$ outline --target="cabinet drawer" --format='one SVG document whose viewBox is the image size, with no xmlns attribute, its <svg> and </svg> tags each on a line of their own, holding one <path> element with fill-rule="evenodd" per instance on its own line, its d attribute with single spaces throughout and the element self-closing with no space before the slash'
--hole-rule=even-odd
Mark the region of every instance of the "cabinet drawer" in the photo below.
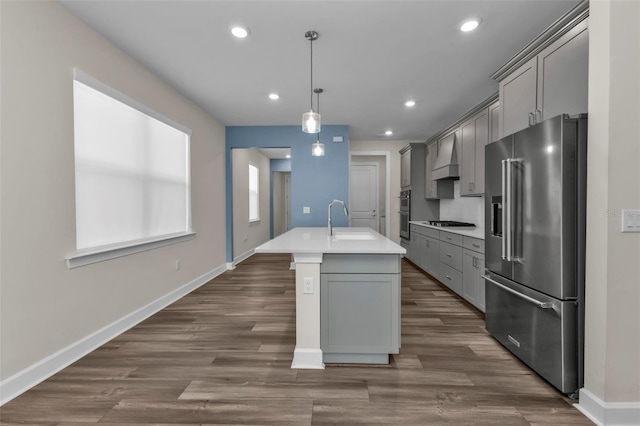
<svg viewBox="0 0 640 426">
<path fill-rule="evenodd" d="M 440 268 L 440 281 L 456 293 L 461 296 L 463 287 L 462 280 L 462 273 L 459 271 L 454 269 L 447 264 L 441 263 Z"/>
<path fill-rule="evenodd" d="M 458 271 L 462 271 L 462 247 L 453 245 L 449 243 L 440 240 L 440 261 L 445 264 L 450 266 Z"/>
<path fill-rule="evenodd" d="M 440 240 L 448 243 L 460 246 L 464 245 L 463 244 L 463 237 L 464 236 L 444 231 L 440 231 Z"/>
<path fill-rule="evenodd" d="M 320 270 L 321 274 L 333 273 L 354 274 L 362 273 L 379 274 L 387 274 L 400 273 L 400 256 L 393 254 L 324 254 L 322 263 L 320 265 Z"/>
<path fill-rule="evenodd" d="M 439 239 L 440 234 L 439 236 L 440 231 L 436 229 L 431 228 L 423 227 L 424 231 L 423 231 L 426 236 L 436 239 Z"/>
<path fill-rule="evenodd" d="M 484 240 L 474 238 L 465 236 L 464 238 L 463 247 L 469 250 L 470 250 L 484 254 L 485 250 L 484 245 Z"/>
<path fill-rule="evenodd" d="M 439 230 L 434 229 L 419 225 L 413 224 L 411 224 L 411 233 L 416 233 L 425 236 L 434 238 L 439 239 Z"/>
</svg>

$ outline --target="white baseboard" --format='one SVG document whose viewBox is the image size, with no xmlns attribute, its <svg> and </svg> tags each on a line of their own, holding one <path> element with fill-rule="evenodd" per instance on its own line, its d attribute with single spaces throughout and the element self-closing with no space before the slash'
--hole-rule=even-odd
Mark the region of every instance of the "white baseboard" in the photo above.
<svg viewBox="0 0 640 426">
<path fill-rule="evenodd" d="M 6 403 L 35 386 L 112 339 L 198 288 L 227 270 L 226 265 L 221 265 L 188 283 L 110 324 L 30 366 L 0 382 L 0 406 Z"/>
<path fill-rule="evenodd" d="M 314 349 L 298 348 L 296 347 L 294 351 L 293 361 L 292 361 L 291 369 L 324 369 L 325 367 L 323 360 L 323 353 L 321 349 Z"/>
<path fill-rule="evenodd" d="M 253 255 L 255 251 L 255 249 L 251 249 L 244 253 L 243 253 L 234 259 L 233 264 L 234 269 L 235 267 L 235 266 Z"/>
<path fill-rule="evenodd" d="M 579 403 L 574 406 L 598 426 L 624 426 L 636 426 L 640 425 L 640 402 L 617 403 L 608 403 L 603 401 L 595 395 L 583 387 L 579 393 Z"/>
</svg>

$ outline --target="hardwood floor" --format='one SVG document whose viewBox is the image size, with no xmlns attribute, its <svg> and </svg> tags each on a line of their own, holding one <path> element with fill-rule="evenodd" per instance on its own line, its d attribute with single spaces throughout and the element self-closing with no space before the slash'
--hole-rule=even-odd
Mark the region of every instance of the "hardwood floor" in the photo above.
<svg viewBox="0 0 640 426">
<path fill-rule="evenodd" d="M 295 341 L 295 314 L 294 273 L 288 270 L 290 259 L 289 255 L 255 255 L 227 272 L 0 408 L 0 424 L 71 424 L 92 423 L 129 424 L 144 423 L 167 424 L 289 424 L 488 425 L 532 425 L 591 424 L 570 402 L 516 359 L 487 334 L 481 315 L 407 262 L 403 260 L 402 291 L 402 349 L 389 366 L 329 366 L 324 370 L 294 370 L 290 368 Z"/>
</svg>

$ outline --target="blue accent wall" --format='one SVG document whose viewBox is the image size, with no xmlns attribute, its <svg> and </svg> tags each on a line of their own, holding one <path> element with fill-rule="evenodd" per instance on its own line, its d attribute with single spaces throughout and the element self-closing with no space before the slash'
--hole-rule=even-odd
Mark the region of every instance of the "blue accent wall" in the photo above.
<svg viewBox="0 0 640 426">
<path fill-rule="evenodd" d="M 304 134 L 299 126 L 226 126 L 226 232 L 227 262 L 233 262 L 233 194 L 231 150 L 235 148 L 291 148 L 291 215 L 292 227 L 327 227 L 327 205 L 334 199 L 340 199 L 348 203 L 349 185 L 349 125 L 323 125 L 320 140 L 325 146 L 325 157 L 315 157 L 311 155 L 312 144 L 318 139 L 316 134 Z M 338 206 L 332 218 L 334 227 L 348 226 L 348 220 Z M 334 136 L 343 136 L 343 142 L 339 143 L 332 142 Z M 302 214 L 305 206 L 310 207 L 311 214 Z"/>
</svg>

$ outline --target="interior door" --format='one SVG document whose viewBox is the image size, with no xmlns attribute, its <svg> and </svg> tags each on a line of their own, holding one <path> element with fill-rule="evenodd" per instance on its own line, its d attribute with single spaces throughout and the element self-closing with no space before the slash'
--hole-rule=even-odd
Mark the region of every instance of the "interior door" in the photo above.
<svg viewBox="0 0 640 426">
<path fill-rule="evenodd" d="M 379 222 L 378 218 L 379 200 L 378 168 L 376 164 L 352 164 L 351 169 L 350 183 L 351 185 L 350 203 L 349 207 L 350 211 L 350 226 L 355 227 L 369 227 L 379 233 Z"/>
</svg>

